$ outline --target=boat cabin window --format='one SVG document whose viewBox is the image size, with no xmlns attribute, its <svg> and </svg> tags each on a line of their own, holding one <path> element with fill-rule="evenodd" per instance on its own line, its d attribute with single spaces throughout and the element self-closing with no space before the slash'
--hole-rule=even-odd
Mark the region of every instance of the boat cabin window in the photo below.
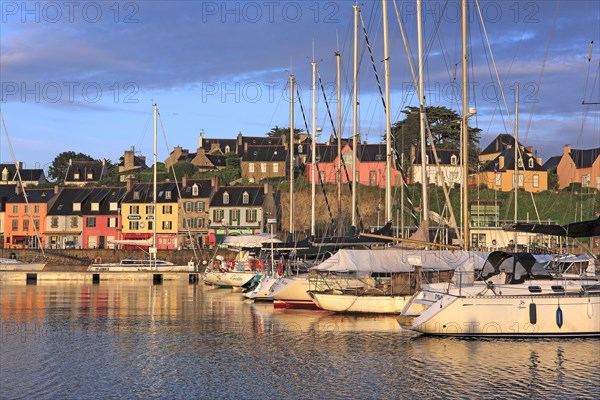
<svg viewBox="0 0 600 400">
<path fill-rule="evenodd" d="M 557 285 L 552 285 L 551 288 L 553 292 L 558 293 L 564 293 L 565 291 L 563 286 Z"/>
<path fill-rule="evenodd" d="M 534 285 L 533 286 L 529 286 L 528 289 L 530 293 L 540 293 L 542 292 L 542 288 L 540 286 Z"/>
</svg>

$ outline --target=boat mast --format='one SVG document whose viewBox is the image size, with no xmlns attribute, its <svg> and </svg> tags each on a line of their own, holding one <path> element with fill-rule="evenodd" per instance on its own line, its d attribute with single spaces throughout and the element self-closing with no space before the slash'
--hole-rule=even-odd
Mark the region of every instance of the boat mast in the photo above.
<svg viewBox="0 0 600 400">
<path fill-rule="evenodd" d="M 290 135 L 289 144 L 290 148 L 289 157 L 290 163 L 289 167 L 290 183 L 290 201 L 289 206 L 290 210 L 289 223 L 289 231 L 293 241 L 294 239 L 294 168 L 294 92 L 295 88 L 294 81 L 294 75 L 290 74 L 289 78 L 290 96 Z"/>
<path fill-rule="evenodd" d="M 425 123 L 424 86 L 423 63 L 422 23 L 422 4 L 421 0 L 417 0 L 417 16 L 418 38 L 418 63 L 419 85 L 418 89 L 420 108 L 420 140 L 421 144 L 420 148 L 421 156 L 422 184 L 422 220 L 424 224 L 428 225 L 429 215 L 428 192 L 428 180 L 426 166 L 426 146 Z"/>
<path fill-rule="evenodd" d="M 514 174 L 513 178 L 514 186 L 514 222 L 516 226 L 518 219 L 517 211 L 518 209 L 518 186 L 519 182 L 518 159 L 519 150 L 518 143 L 518 133 L 519 111 L 519 86 L 517 83 L 516 88 L 516 94 L 515 92 L 516 99 L 515 122 L 515 131 L 514 138 L 515 142 L 514 149 Z M 517 252 L 517 239 L 518 235 L 515 229 L 514 236 L 514 251 Z"/>
<path fill-rule="evenodd" d="M 312 68 L 312 122 L 311 165 L 311 183 L 312 181 L 311 190 L 311 235 L 315 237 L 315 229 L 316 207 L 315 203 L 316 177 L 316 63 L 313 56 L 313 61 L 311 62 Z"/>
<path fill-rule="evenodd" d="M 385 104 L 386 126 L 386 177 L 385 208 L 386 222 L 392 220 L 392 202 L 391 195 L 392 191 L 391 186 L 391 173 L 392 155 L 391 132 L 391 126 L 390 91 L 389 62 L 388 24 L 387 11 L 387 0 L 382 0 L 383 27 L 384 37 L 384 61 L 385 83 Z"/>
<path fill-rule="evenodd" d="M 153 221 L 152 246 L 149 250 L 150 256 L 150 265 L 152 269 L 152 265 L 156 266 L 156 259 L 157 253 L 156 242 L 156 229 L 157 221 L 156 217 L 157 195 L 157 111 L 157 104 L 154 104 L 153 107 L 153 197 L 152 201 L 153 207 Z"/>
<path fill-rule="evenodd" d="M 357 173 L 356 168 L 357 146 L 358 122 L 357 120 L 358 116 L 358 87 L 357 89 L 358 80 L 358 20 L 360 8 L 357 4 L 353 6 L 354 12 L 354 58 L 353 81 L 353 124 L 352 157 L 352 200 L 351 204 L 352 210 L 352 226 L 357 227 L 357 221 L 356 208 L 357 206 L 357 194 L 356 177 Z"/>
<path fill-rule="evenodd" d="M 464 249 L 468 250 L 470 246 L 469 234 L 468 201 L 468 101 L 467 78 L 467 69 L 468 65 L 467 54 L 467 29 L 468 15 L 467 0 L 462 0 L 462 107 L 463 111 L 461 127 L 461 137 L 462 141 L 461 152 L 462 176 L 462 217 L 463 235 Z"/>
<path fill-rule="evenodd" d="M 341 55 L 338 49 L 335 54 L 336 58 L 336 75 L 337 97 L 337 152 L 338 156 L 337 187 L 338 216 L 338 235 L 341 234 L 342 222 L 342 205 L 341 186 L 342 170 L 341 137 Z"/>
</svg>

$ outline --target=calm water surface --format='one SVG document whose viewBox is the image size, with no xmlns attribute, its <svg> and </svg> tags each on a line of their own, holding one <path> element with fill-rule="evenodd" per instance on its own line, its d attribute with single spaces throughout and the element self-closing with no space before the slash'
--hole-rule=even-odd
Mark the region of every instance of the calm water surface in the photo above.
<svg viewBox="0 0 600 400">
<path fill-rule="evenodd" d="M 354 398 L 513 398 L 550 399 L 600 398 L 600 341 L 595 339 L 518 341 L 445 339 L 416 336 L 401 332 L 394 318 L 343 316 L 320 312 L 273 310 L 273 305 L 244 303 L 240 293 L 179 282 L 167 282 L 163 284 L 103 282 L 99 285 L 39 282 L 38 285 L 0 284 L 0 398 L 185 398 Z"/>
</svg>

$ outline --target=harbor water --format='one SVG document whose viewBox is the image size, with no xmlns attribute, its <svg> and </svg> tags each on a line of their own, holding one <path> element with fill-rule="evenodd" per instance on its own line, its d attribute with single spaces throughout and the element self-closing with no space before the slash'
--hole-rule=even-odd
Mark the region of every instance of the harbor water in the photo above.
<svg viewBox="0 0 600 400">
<path fill-rule="evenodd" d="M 419 336 L 401 331 L 394 317 L 346 316 L 322 312 L 273 309 L 273 305 L 243 302 L 241 293 L 178 281 L 168 281 L 155 285 L 151 282 L 111 281 L 98 284 L 75 282 L 39 282 L 33 285 L 22 282 L 0 282 L 0 397 L 4 399 L 27 398 L 85 399 L 90 398 L 229 398 L 233 399 L 330 398 L 428 398 L 461 399 L 469 398 L 600 399 L 600 341 L 596 339 L 528 340 L 469 340 Z"/>
</svg>

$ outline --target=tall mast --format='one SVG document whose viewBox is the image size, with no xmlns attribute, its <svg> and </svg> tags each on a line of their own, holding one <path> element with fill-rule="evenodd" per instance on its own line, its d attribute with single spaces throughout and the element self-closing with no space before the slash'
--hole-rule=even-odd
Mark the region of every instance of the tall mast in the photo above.
<svg viewBox="0 0 600 400">
<path fill-rule="evenodd" d="M 383 8 L 382 6 L 384 39 L 384 61 L 385 83 L 385 103 L 386 125 L 386 177 L 385 208 L 386 222 L 392 220 L 392 203 L 391 192 L 392 194 L 391 183 L 392 146 L 391 141 L 391 120 L 390 93 L 389 60 L 388 26 L 387 9 L 387 0 L 382 0 Z"/>
<path fill-rule="evenodd" d="M 312 127 L 311 160 L 311 198 L 312 202 L 311 209 L 311 235 L 315 237 L 315 229 L 316 207 L 315 203 L 316 177 L 316 106 L 316 63 L 313 57 L 313 61 L 311 62 L 312 68 Z"/>
<path fill-rule="evenodd" d="M 293 239 L 295 230 L 294 223 L 294 152 L 294 92 L 295 88 L 294 81 L 294 75 L 290 74 L 289 78 L 290 96 L 290 122 L 289 126 L 290 134 L 289 145 L 290 149 L 289 154 L 290 166 L 289 164 L 290 187 L 290 197 L 289 210 L 290 214 L 289 219 L 289 231 Z"/>
<path fill-rule="evenodd" d="M 353 124 L 352 157 L 352 200 L 351 204 L 352 210 L 352 226 L 357 227 L 357 217 L 356 209 L 357 205 L 356 164 L 357 151 L 358 117 L 358 68 L 358 20 L 360 8 L 357 4 L 353 6 L 354 12 L 354 58 L 353 81 Z"/>
<path fill-rule="evenodd" d="M 514 138 L 515 142 L 514 149 L 514 173 L 513 177 L 514 185 L 514 223 L 517 224 L 518 220 L 517 209 L 518 211 L 518 187 L 519 181 L 518 158 L 519 154 L 518 139 L 518 133 L 519 111 L 519 86 L 517 83 L 516 88 L 516 99 L 515 122 L 515 131 Z M 517 232 L 515 229 L 514 236 L 514 251 L 517 252 Z"/>
<path fill-rule="evenodd" d="M 156 239 L 157 221 L 156 217 L 157 211 L 156 209 L 157 205 L 157 111 L 157 104 L 154 104 L 153 107 L 153 198 L 152 202 L 153 206 L 153 217 L 152 224 L 153 222 L 152 247 L 150 254 L 151 260 L 156 261 L 156 244 L 157 240 Z"/>
<path fill-rule="evenodd" d="M 337 191 L 338 213 L 338 234 L 340 234 L 342 223 L 342 207 L 341 184 L 342 170 L 341 137 L 341 55 L 339 51 L 335 52 L 336 60 L 336 67 L 337 105 L 337 152 L 338 156 L 337 181 Z"/>
<path fill-rule="evenodd" d="M 462 223 L 463 229 L 464 249 L 468 250 L 470 246 L 469 219 L 468 216 L 468 142 L 468 98 L 467 75 L 468 62 L 467 55 L 467 31 L 468 15 L 467 0 L 462 0 L 462 107 L 463 111 L 461 127 L 461 136 L 462 140 L 461 153 L 462 175 Z"/>
<path fill-rule="evenodd" d="M 429 219 L 428 188 L 428 181 L 426 164 L 426 146 L 425 123 L 424 86 L 423 61 L 422 25 L 422 4 L 421 0 L 417 0 L 417 16 L 418 38 L 418 63 L 419 83 L 418 94 L 419 92 L 420 114 L 420 140 L 421 144 L 420 148 L 421 158 L 422 182 L 422 219 L 425 224 Z"/>
</svg>

